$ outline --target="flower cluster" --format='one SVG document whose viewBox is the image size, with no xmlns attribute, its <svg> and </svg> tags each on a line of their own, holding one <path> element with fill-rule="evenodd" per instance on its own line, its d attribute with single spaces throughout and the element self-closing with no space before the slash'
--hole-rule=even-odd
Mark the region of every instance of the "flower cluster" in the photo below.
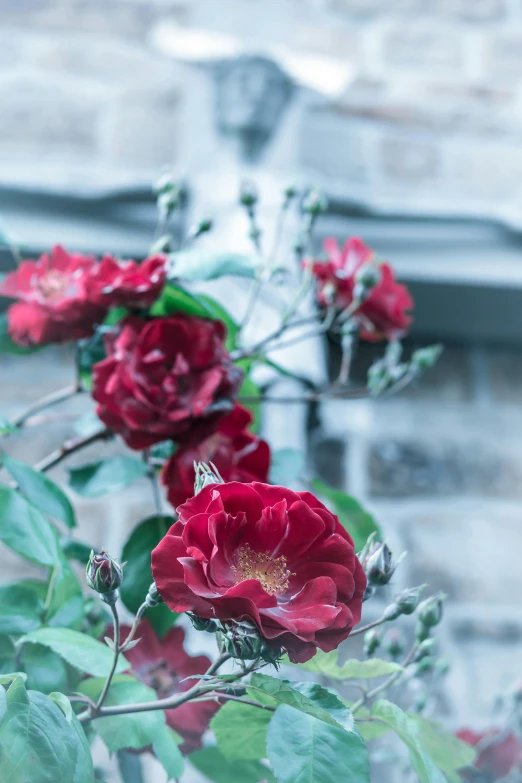
<svg viewBox="0 0 522 783">
<path fill-rule="evenodd" d="M 341 249 L 334 238 L 324 239 L 324 250 L 327 257 L 325 261 L 308 261 L 316 281 L 316 293 L 319 304 L 324 307 L 334 306 L 337 310 L 349 312 L 351 318 L 358 328 L 362 339 L 376 341 L 383 339 L 393 340 L 404 336 L 412 320 L 408 313 L 413 307 L 413 301 L 407 287 L 396 282 L 392 269 L 387 263 L 378 263 L 373 250 L 357 237 L 351 237 Z"/>
<path fill-rule="evenodd" d="M 8 309 L 9 334 L 15 343 L 24 346 L 36 346 L 48 343 L 58 343 L 90 337 L 96 325 L 101 323 L 111 307 L 141 308 L 149 306 L 159 295 L 166 279 L 166 256 L 156 256 L 149 258 L 141 264 L 131 260 L 121 261 L 109 256 L 104 257 L 101 262 L 91 256 L 67 252 L 62 246 L 55 246 L 49 254 L 43 254 L 37 261 L 27 260 L 22 262 L 16 270 L 8 274 L 0 285 L 0 295 L 19 300 Z"/>
<path fill-rule="evenodd" d="M 179 519 L 152 553 L 152 567 L 155 583 L 164 600 L 173 611 L 190 611 L 199 617 L 219 620 L 224 625 L 247 620 L 256 626 L 263 638 L 276 647 L 285 649 L 293 661 L 306 661 L 314 655 L 317 648 L 326 651 L 334 650 L 360 620 L 366 577 L 354 550 L 353 541 L 334 515 L 312 494 L 260 483 L 244 484 L 234 482 L 207 486 L 193 498 L 178 508 Z"/>
</svg>

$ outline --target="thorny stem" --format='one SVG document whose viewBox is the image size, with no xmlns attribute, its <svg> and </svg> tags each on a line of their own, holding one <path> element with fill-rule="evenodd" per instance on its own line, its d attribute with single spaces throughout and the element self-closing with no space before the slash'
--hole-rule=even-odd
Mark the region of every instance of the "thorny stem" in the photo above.
<svg viewBox="0 0 522 783">
<path fill-rule="evenodd" d="M 109 429 L 104 429 L 85 437 L 67 441 L 58 449 L 50 454 L 42 460 L 34 465 L 34 470 L 41 472 L 45 472 L 54 467 L 70 455 L 99 440 L 104 440 L 109 438 L 112 434 Z"/>
<path fill-rule="evenodd" d="M 57 404 L 70 398 L 81 392 L 81 388 L 75 383 L 43 397 L 31 406 L 13 421 L 14 427 L 22 427 L 26 421 L 39 412 Z"/>
<path fill-rule="evenodd" d="M 111 603 L 110 606 L 113 616 L 114 622 L 114 654 L 112 666 L 100 696 L 95 706 L 95 714 L 99 713 L 107 696 L 111 683 L 117 667 L 120 651 L 120 626 L 118 612 L 115 603 Z"/>
</svg>

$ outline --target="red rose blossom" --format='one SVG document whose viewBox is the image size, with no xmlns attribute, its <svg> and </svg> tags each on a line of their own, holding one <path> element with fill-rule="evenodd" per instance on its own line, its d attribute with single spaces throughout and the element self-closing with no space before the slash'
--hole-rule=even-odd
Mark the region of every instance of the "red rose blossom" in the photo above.
<svg viewBox="0 0 522 783">
<path fill-rule="evenodd" d="M 247 429 L 253 420 L 253 415 L 240 405 L 236 405 L 234 410 L 220 419 L 213 433 L 203 440 L 188 442 L 179 448 L 167 462 L 162 472 L 162 482 L 167 488 L 167 496 L 169 501 L 175 508 L 194 495 L 195 472 L 194 467 L 195 462 L 213 463 L 225 481 L 251 482 L 257 480 L 263 482 L 267 482 L 270 465 L 270 447 L 264 440 L 258 438 Z"/>
<path fill-rule="evenodd" d="M 215 618 L 225 623 L 246 620 L 254 623 L 262 636 L 270 642 L 287 650 L 292 661 L 303 662 L 314 656 L 317 647 L 327 652 L 336 649 L 360 620 L 366 577 L 354 551 L 353 541 L 334 515 L 313 494 L 260 483 L 233 483 L 209 485 L 178 508 L 179 519 L 152 553 L 152 570 L 156 585 L 165 602 L 173 611 L 190 611 L 203 618 Z"/>
<path fill-rule="evenodd" d="M 411 317 L 406 313 L 413 308 L 413 301 L 407 287 L 396 282 L 391 267 L 385 263 L 379 263 L 380 279 L 354 314 L 353 319 L 359 324 L 361 338 L 371 341 L 376 341 L 384 338 L 391 340 L 402 336 L 407 330 L 411 322 Z M 317 281 L 317 297 L 320 304 L 325 307 L 333 301 L 338 309 L 343 310 L 351 305 L 353 301 L 354 289 L 357 283 L 356 274 L 365 264 L 372 263 L 375 255 L 373 250 L 357 237 L 352 237 L 346 241 L 342 249 L 334 238 L 328 238 L 323 242 L 328 258 L 327 262 L 315 262 L 312 266 L 312 271 Z"/>
<path fill-rule="evenodd" d="M 194 685 L 194 680 L 185 680 L 188 676 L 204 674 L 211 665 L 211 660 L 204 655 L 192 656 L 185 651 L 183 646 L 185 634 L 182 628 L 174 627 L 160 640 L 147 620 L 141 620 L 134 639 L 141 639 L 136 646 L 125 652 L 125 656 L 129 662 L 135 675 L 143 682 L 154 689 L 160 699 L 186 691 Z M 201 747 L 201 739 L 208 726 L 211 719 L 220 705 L 212 701 L 188 702 L 175 709 L 165 711 L 168 725 L 181 735 L 184 740 L 181 750 L 185 753 L 189 753 Z M 121 628 L 121 639 L 125 640 L 131 629 L 123 624 Z M 112 628 L 109 634 L 113 639 Z"/>
<path fill-rule="evenodd" d="M 89 298 L 100 306 L 109 307 L 147 308 L 158 298 L 165 283 L 167 273 L 166 268 L 167 256 L 156 255 L 146 259 L 142 264 L 132 260 L 121 261 L 106 255 L 97 266 L 87 281 L 87 291 Z"/>
<path fill-rule="evenodd" d="M 475 769 L 480 770 L 485 777 L 483 783 L 494 783 L 506 777 L 514 768 L 522 769 L 522 748 L 516 736 L 512 733 L 504 734 L 499 730 L 491 730 L 486 732 L 476 733 L 466 728 L 455 733 L 458 738 L 469 745 L 477 748 L 478 754 L 474 764 Z M 476 779 L 471 771 L 462 770 L 461 774 L 464 780 L 472 781 Z"/>
<path fill-rule="evenodd" d="M 224 346 L 226 327 L 222 323 L 183 314 L 178 314 L 146 321 L 133 315 L 123 320 L 116 335 L 109 334 L 106 339 L 107 358 L 93 366 L 93 397 L 98 402 L 97 415 L 110 428 L 121 435 L 131 449 L 142 449 L 167 439 L 179 440 L 211 429 L 222 415 L 231 409 L 242 379 L 242 371 L 234 366 Z"/>
<path fill-rule="evenodd" d="M 20 300 L 8 309 L 8 327 L 11 338 L 20 345 L 31 346 L 53 342 L 58 343 L 88 337 L 93 333 L 94 326 L 103 320 L 106 309 L 88 299 L 86 292 L 86 280 L 98 262 L 92 257 L 69 253 L 60 246 L 55 246 L 49 254 L 43 254 L 37 261 L 27 260 L 22 262 L 17 269 L 9 273 L 0 285 L 0 294 Z"/>
</svg>

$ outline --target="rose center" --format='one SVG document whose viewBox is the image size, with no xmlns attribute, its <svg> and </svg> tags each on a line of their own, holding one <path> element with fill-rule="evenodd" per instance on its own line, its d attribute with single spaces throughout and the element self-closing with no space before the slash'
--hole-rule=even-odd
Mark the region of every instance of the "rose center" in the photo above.
<svg viewBox="0 0 522 783">
<path fill-rule="evenodd" d="M 38 279 L 37 284 L 38 289 L 45 299 L 55 299 L 60 297 L 66 289 L 68 282 L 68 277 L 58 270 L 50 270 L 44 275 Z"/>
<path fill-rule="evenodd" d="M 287 561 L 285 555 L 275 558 L 271 557 L 269 551 L 263 552 L 254 552 L 247 543 L 236 551 L 236 565 L 232 569 L 237 584 L 249 579 L 256 579 L 267 593 L 277 595 L 285 593 L 289 587 L 289 579 L 293 575 L 287 568 Z"/>
</svg>

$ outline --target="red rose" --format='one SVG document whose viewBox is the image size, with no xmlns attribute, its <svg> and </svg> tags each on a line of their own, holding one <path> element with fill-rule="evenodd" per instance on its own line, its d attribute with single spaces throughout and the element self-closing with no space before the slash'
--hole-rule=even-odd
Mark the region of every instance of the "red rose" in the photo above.
<svg viewBox="0 0 522 783">
<path fill-rule="evenodd" d="M 389 340 L 398 338 L 406 332 L 411 322 L 411 317 L 406 313 L 413 308 L 413 301 L 407 287 L 396 282 L 391 268 L 388 264 L 380 263 L 377 267 L 381 277 L 352 318 L 359 324 L 361 338 L 374 341 L 384 338 Z M 357 273 L 364 265 L 372 262 L 375 254 L 360 238 L 352 237 L 346 241 L 341 251 L 335 238 L 327 238 L 324 243 L 324 248 L 329 258 L 325 263 L 315 262 L 311 268 L 317 280 L 317 297 L 320 304 L 326 307 L 332 300 L 338 309 L 343 310 L 352 304 L 354 291 L 357 281 Z"/>
<path fill-rule="evenodd" d="M 59 246 L 52 248 L 51 254 L 44 254 L 36 261 L 23 261 L 16 270 L 8 274 L 0 285 L 0 294 L 22 301 L 8 309 L 8 320 L 9 334 L 16 343 L 27 346 L 80 339 L 91 335 L 96 324 L 102 321 L 105 315 L 106 309 L 88 299 L 86 292 L 86 281 L 97 262 L 92 257 L 69 253 Z"/>
<path fill-rule="evenodd" d="M 178 440 L 212 428 L 220 417 L 231 409 L 242 379 L 242 371 L 234 366 L 224 346 L 226 328 L 221 322 L 207 320 L 183 314 L 145 321 L 137 317 L 129 317 L 123 320 L 116 335 L 108 335 L 106 341 L 107 358 L 93 366 L 93 397 L 98 402 L 97 415 L 110 428 L 121 435 L 132 449 L 142 449 L 167 439 Z"/>
<path fill-rule="evenodd" d="M 265 441 L 258 438 L 247 429 L 253 420 L 253 415 L 240 405 L 236 405 L 234 410 L 220 419 L 214 432 L 202 441 L 191 441 L 180 447 L 166 464 L 162 472 L 162 482 L 167 488 L 167 496 L 169 501 L 175 508 L 194 495 L 194 485 L 195 477 L 194 462 L 213 463 L 225 481 L 251 482 L 257 480 L 263 482 L 267 482 L 270 463 L 270 447 Z"/>
<path fill-rule="evenodd" d="M 190 656 L 183 648 L 185 634 L 182 628 L 174 627 L 160 640 L 147 620 L 142 620 L 135 635 L 140 641 L 136 646 L 125 652 L 125 656 L 130 663 L 134 674 L 143 682 L 154 689 L 160 699 L 189 690 L 194 684 L 194 680 L 184 680 L 189 676 L 204 674 L 211 665 L 211 660 L 204 655 Z M 201 702 L 189 702 L 177 708 L 165 711 L 167 723 L 184 738 L 184 742 L 181 748 L 184 753 L 189 753 L 201 747 L 201 739 L 215 713 L 220 705 L 210 700 Z M 121 626 L 121 639 L 124 640 L 130 632 L 130 626 Z M 109 635 L 113 638 L 112 631 Z"/>
<path fill-rule="evenodd" d="M 519 768 L 522 763 L 522 750 L 518 740 L 515 735 L 511 733 L 505 734 L 499 730 L 492 730 L 485 732 L 477 733 L 467 729 L 463 729 L 456 733 L 457 738 L 472 746 L 477 747 L 478 755 L 473 766 L 487 777 L 483 783 L 492 783 L 505 777 L 514 767 Z M 463 780 L 474 780 L 473 773 L 462 770 Z"/>
<path fill-rule="evenodd" d="M 140 264 L 132 260 L 120 261 L 110 256 L 105 256 L 97 266 L 87 282 L 87 290 L 89 298 L 100 306 L 108 307 L 147 308 L 158 298 L 165 283 L 167 257 L 157 255 L 149 258 Z"/>
<path fill-rule="evenodd" d="M 263 637 L 274 644 L 286 648 L 293 662 L 304 662 L 314 655 L 317 647 L 327 652 L 337 648 L 360 619 L 366 579 L 361 565 L 356 557 L 352 540 L 335 516 L 312 494 L 260 483 L 245 484 L 234 482 L 207 486 L 178 509 L 179 519 L 152 553 L 152 571 L 158 590 L 169 607 L 175 611 L 190 611 L 203 618 L 215 618 L 226 623 L 245 620 L 253 622 Z"/>
</svg>

